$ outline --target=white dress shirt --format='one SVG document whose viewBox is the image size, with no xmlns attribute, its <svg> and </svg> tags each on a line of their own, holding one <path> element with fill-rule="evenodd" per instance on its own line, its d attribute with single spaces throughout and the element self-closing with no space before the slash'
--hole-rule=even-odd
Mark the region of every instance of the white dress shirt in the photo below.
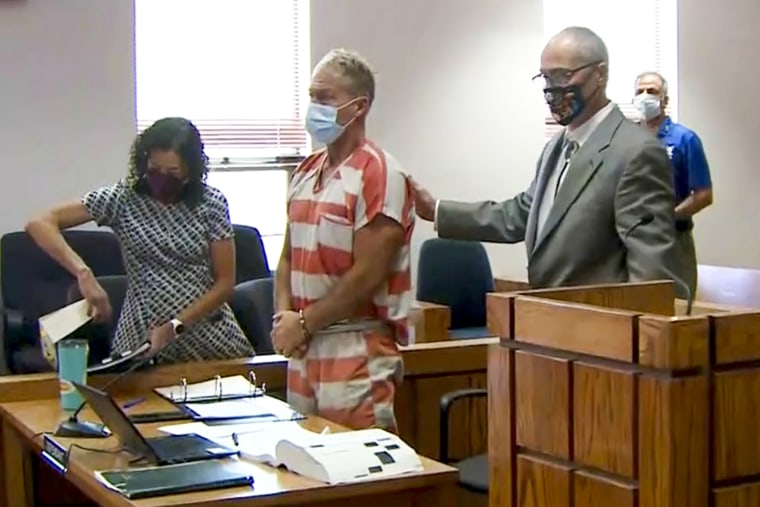
<svg viewBox="0 0 760 507">
<path fill-rule="evenodd" d="M 555 199 L 568 172 L 569 167 L 564 167 L 566 162 L 564 154 L 567 143 L 575 142 L 576 146 L 575 153 L 582 147 L 596 129 L 614 108 L 614 103 L 610 102 L 585 122 L 574 129 L 566 128 L 564 134 L 563 149 L 547 179 L 547 183 L 544 189 L 538 210 L 537 233 L 536 237 L 540 237 L 542 230 L 544 224 L 549 215 Z"/>
</svg>

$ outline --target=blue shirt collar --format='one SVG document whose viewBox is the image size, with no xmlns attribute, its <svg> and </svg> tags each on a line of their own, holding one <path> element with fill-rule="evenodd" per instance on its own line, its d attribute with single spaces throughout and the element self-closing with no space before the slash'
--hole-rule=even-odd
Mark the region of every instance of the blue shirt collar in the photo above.
<svg viewBox="0 0 760 507">
<path fill-rule="evenodd" d="M 658 138 L 662 138 L 668 136 L 670 133 L 672 122 L 671 118 L 669 116 L 665 116 L 665 118 L 657 134 Z"/>
</svg>

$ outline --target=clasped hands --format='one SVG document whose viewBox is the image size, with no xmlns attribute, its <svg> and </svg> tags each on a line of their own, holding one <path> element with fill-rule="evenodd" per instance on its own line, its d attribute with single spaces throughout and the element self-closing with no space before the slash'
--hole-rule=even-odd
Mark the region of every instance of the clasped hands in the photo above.
<svg viewBox="0 0 760 507">
<path fill-rule="evenodd" d="M 275 352 L 288 358 L 292 358 L 299 359 L 303 357 L 308 349 L 308 340 L 301 325 L 299 313 L 291 310 L 278 312 L 273 317 L 273 326 L 271 334 L 272 341 Z"/>
</svg>

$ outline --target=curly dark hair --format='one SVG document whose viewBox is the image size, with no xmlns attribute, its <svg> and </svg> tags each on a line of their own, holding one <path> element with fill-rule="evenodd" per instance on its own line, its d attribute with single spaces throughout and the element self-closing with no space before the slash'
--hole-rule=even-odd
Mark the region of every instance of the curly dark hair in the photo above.
<svg viewBox="0 0 760 507">
<path fill-rule="evenodd" d="M 156 150 L 165 151 L 169 150 L 176 153 L 188 171 L 188 179 L 183 191 L 182 200 L 191 207 L 201 202 L 205 189 L 209 159 L 205 153 L 203 143 L 199 131 L 191 121 L 180 117 L 167 117 L 157 121 L 136 136 L 131 148 L 129 166 L 128 183 L 137 194 L 150 195 L 150 190 L 147 183 L 146 175 L 150 153 Z"/>
</svg>

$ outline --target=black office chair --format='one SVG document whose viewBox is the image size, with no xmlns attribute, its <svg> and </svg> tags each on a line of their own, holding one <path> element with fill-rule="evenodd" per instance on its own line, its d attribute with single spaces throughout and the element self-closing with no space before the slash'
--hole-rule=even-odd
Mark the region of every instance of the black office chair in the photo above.
<svg viewBox="0 0 760 507">
<path fill-rule="evenodd" d="M 270 334 L 272 329 L 272 320 L 274 313 L 274 290 L 273 277 L 247 281 L 236 286 L 233 295 L 230 305 L 240 326 L 257 354 L 273 354 L 274 352 Z"/>
<path fill-rule="evenodd" d="M 67 301 L 67 292 L 75 279 L 37 246 L 25 231 L 4 234 L 0 242 L 0 281 L 2 289 L 3 313 L 3 334 L 5 354 L 11 373 L 36 373 L 49 370 L 50 366 L 44 358 L 40 349 L 38 318 L 64 306 Z M 96 276 L 125 275 L 120 245 L 115 235 L 110 230 L 68 230 L 63 232 L 64 237 L 73 250 L 80 255 Z"/>
<path fill-rule="evenodd" d="M 487 496 L 489 489 L 489 474 L 487 453 L 463 459 L 453 465 L 459 470 L 459 484 L 471 492 Z M 471 398 L 487 396 L 487 390 L 471 388 L 457 390 L 447 393 L 440 398 L 440 437 L 439 446 L 440 452 L 439 461 L 446 464 L 450 463 L 450 458 L 448 454 L 449 432 L 449 415 L 451 407 L 455 402 Z"/>
<path fill-rule="evenodd" d="M 456 339 L 487 337 L 489 333 L 487 329 L 486 310 L 486 294 L 494 290 L 493 278 L 487 253 L 481 243 L 438 238 L 425 240 L 420 250 L 418 265 L 416 300 L 449 306 L 451 313 L 450 337 Z"/>
<path fill-rule="evenodd" d="M 236 265 L 236 284 L 255 279 L 264 278 L 271 276 L 266 253 L 260 233 L 255 227 L 237 224 L 233 224 L 233 229 L 235 233 Z"/>
</svg>

